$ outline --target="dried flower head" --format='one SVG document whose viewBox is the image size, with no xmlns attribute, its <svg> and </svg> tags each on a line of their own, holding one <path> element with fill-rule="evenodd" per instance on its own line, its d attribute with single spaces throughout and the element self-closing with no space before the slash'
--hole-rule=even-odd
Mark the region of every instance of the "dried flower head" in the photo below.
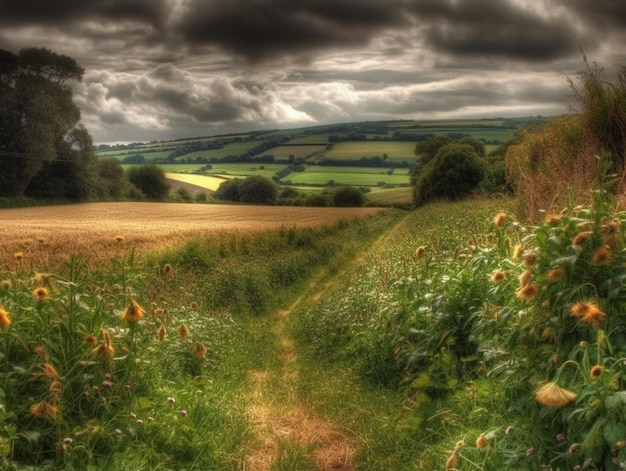
<svg viewBox="0 0 626 471">
<path fill-rule="evenodd" d="M 421 257 L 421 256 L 425 255 L 426 251 L 426 246 L 421 246 L 417 248 L 415 254 L 417 257 Z"/>
<path fill-rule="evenodd" d="M 189 334 L 189 330 L 187 326 L 184 324 L 182 325 L 181 325 L 178 332 L 181 339 L 185 339 L 187 338 Z"/>
<path fill-rule="evenodd" d="M 581 320 L 595 329 L 599 328 L 606 315 L 599 307 L 596 303 L 588 301 L 583 302 L 579 302 L 572 305 L 570 309 L 570 316 L 581 319 Z"/>
<path fill-rule="evenodd" d="M 46 347 L 42 345 L 37 345 L 33 347 L 33 352 L 38 356 L 41 361 L 47 362 L 48 360 L 48 352 Z"/>
<path fill-rule="evenodd" d="M 193 310 L 197 310 L 198 308 L 198 303 L 196 302 L 191 302 L 190 307 Z"/>
<path fill-rule="evenodd" d="M 4 308 L 0 306 L 0 328 L 7 328 L 11 325 L 11 320 L 7 312 Z"/>
<path fill-rule="evenodd" d="M 532 278 L 532 272 L 529 270 L 525 270 L 519 277 L 520 287 L 523 287 L 529 284 Z"/>
<path fill-rule="evenodd" d="M 122 315 L 122 319 L 134 324 L 140 321 L 143 317 L 145 311 L 135 300 L 131 300 L 130 304 L 127 307 Z"/>
<path fill-rule="evenodd" d="M 607 263 L 610 259 L 612 254 L 610 249 L 607 247 L 599 247 L 594 253 L 592 257 L 592 262 L 596 265 L 602 265 Z"/>
<path fill-rule="evenodd" d="M 33 298 L 37 301 L 39 302 L 43 302 L 47 301 L 49 297 L 49 293 L 47 289 L 42 286 L 38 286 L 32 293 Z"/>
<path fill-rule="evenodd" d="M 584 231 L 576 235 L 572 241 L 572 245 L 575 246 L 579 246 L 583 244 L 585 242 L 590 239 L 593 233 L 590 231 Z"/>
<path fill-rule="evenodd" d="M 554 408 L 560 408 L 572 402 L 577 398 L 577 394 L 566 389 L 562 388 L 553 382 L 545 382 L 538 387 L 535 391 L 535 398 L 540 404 Z"/>
<path fill-rule="evenodd" d="M 91 334 L 86 334 L 88 335 L 85 335 L 84 339 L 86 343 L 93 345 L 97 344 L 97 338 L 95 335 Z"/>
<path fill-rule="evenodd" d="M 558 224 L 561 220 L 561 216 L 557 214 L 549 214 L 545 217 L 544 221 L 546 224 L 554 226 Z"/>
<path fill-rule="evenodd" d="M 114 349 L 111 343 L 110 335 L 107 330 L 103 329 L 102 332 L 103 339 L 101 343 L 96 346 L 91 352 L 99 359 L 105 361 L 112 360 L 114 353 Z"/>
<path fill-rule="evenodd" d="M 523 262 L 525 266 L 530 267 L 534 265 L 536 263 L 537 259 L 537 254 L 534 252 L 529 252 L 524 255 L 524 258 Z"/>
<path fill-rule="evenodd" d="M 558 268 L 551 269 L 547 274 L 547 276 L 548 280 L 553 281 L 557 281 L 563 278 L 565 274 L 565 270 L 561 267 L 556 267 Z"/>
<path fill-rule="evenodd" d="M 476 446 L 477 448 L 482 449 L 486 448 L 488 444 L 488 442 L 485 436 L 481 433 L 477 439 L 476 442 Z"/>
<path fill-rule="evenodd" d="M 56 379 L 58 376 L 56 369 L 50 364 L 49 363 L 45 363 L 42 365 L 43 375 L 44 376 L 50 379 Z"/>
<path fill-rule="evenodd" d="M 205 358 L 207 353 L 207 349 L 204 343 L 199 342 L 194 344 L 193 350 L 193 354 L 196 358 L 201 359 Z"/>
<path fill-rule="evenodd" d="M 171 264 L 167 263 L 163 266 L 163 271 L 164 273 L 168 273 L 171 272 L 172 268 Z"/>
<path fill-rule="evenodd" d="M 62 389 L 62 384 L 57 380 L 50 382 L 49 389 L 49 393 L 54 397 L 57 399 L 61 395 Z"/>
<path fill-rule="evenodd" d="M 595 379 L 599 377 L 602 373 L 604 368 L 600 365 L 594 365 L 590 370 L 589 374 L 591 379 Z"/>
<path fill-rule="evenodd" d="M 501 211 L 496 214 L 496 215 L 493 220 L 493 222 L 496 227 L 499 227 L 503 226 L 506 220 L 506 213 L 502 211 Z"/>
<path fill-rule="evenodd" d="M 166 334 L 166 329 L 164 325 L 161 325 L 158 331 L 157 339 L 159 342 L 163 342 L 165 340 Z"/>
<path fill-rule="evenodd" d="M 531 300 L 535 298 L 539 292 L 539 288 L 537 284 L 531 282 L 520 288 L 515 293 L 518 298 L 524 300 Z"/>
<path fill-rule="evenodd" d="M 497 283 L 505 279 L 505 273 L 499 270 L 492 272 L 491 279 L 492 281 Z"/>
<path fill-rule="evenodd" d="M 29 410 L 31 415 L 37 418 L 54 422 L 58 421 L 59 415 L 59 408 L 45 401 L 41 401 L 32 405 Z"/>
</svg>

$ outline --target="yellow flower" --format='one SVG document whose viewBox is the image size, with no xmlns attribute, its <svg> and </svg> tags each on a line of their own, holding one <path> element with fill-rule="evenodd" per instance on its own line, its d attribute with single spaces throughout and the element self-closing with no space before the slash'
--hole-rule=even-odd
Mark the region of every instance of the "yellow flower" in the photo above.
<svg viewBox="0 0 626 471">
<path fill-rule="evenodd" d="M 591 378 L 591 379 L 595 379 L 599 377 L 603 371 L 603 367 L 600 365 L 595 365 L 590 369 L 590 373 L 589 374 Z"/>
<path fill-rule="evenodd" d="M 501 211 L 496 214 L 496 215 L 493 220 L 493 222 L 496 227 L 500 227 L 503 226 L 506 220 L 506 215 L 507 214 L 502 211 Z"/>
<path fill-rule="evenodd" d="M 193 350 L 193 354 L 196 358 L 200 359 L 205 358 L 207 353 L 207 349 L 205 345 L 203 343 L 199 342 L 194 344 Z"/>
<path fill-rule="evenodd" d="M 39 302 L 44 302 L 49 298 L 49 294 L 48 290 L 44 287 L 42 286 L 38 286 L 32 293 L 33 298 Z"/>
<path fill-rule="evenodd" d="M 11 319 L 9 317 L 7 312 L 4 308 L 0 306 L 0 328 L 7 328 L 9 327 L 11 323 Z"/>
<path fill-rule="evenodd" d="M 501 271 L 498 270 L 498 271 L 493 272 L 491 276 L 491 280 L 496 283 L 501 281 L 504 280 L 505 276 L 505 273 Z"/>
<path fill-rule="evenodd" d="M 488 442 L 485 436 L 481 433 L 477 439 L 476 442 L 476 446 L 477 448 L 482 449 L 486 448 L 488 444 Z"/>
<path fill-rule="evenodd" d="M 538 294 L 539 288 L 536 283 L 528 283 L 527 285 L 523 286 L 517 290 L 515 294 L 519 299 L 526 300 L 532 300 Z"/>
<path fill-rule="evenodd" d="M 417 248 L 415 253 L 416 255 L 416 256 L 420 257 L 424 255 L 425 255 L 426 251 L 426 246 L 421 246 Z"/>
<path fill-rule="evenodd" d="M 127 321 L 131 323 L 135 323 L 139 322 L 142 318 L 145 311 L 135 300 L 131 300 L 131 303 L 127 307 L 122 315 L 122 319 Z"/>
<path fill-rule="evenodd" d="M 185 339 L 187 338 L 189 334 L 189 330 L 185 324 L 183 324 L 179 329 L 178 334 L 179 332 L 179 336 L 181 339 Z"/>
<path fill-rule="evenodd" d="M 592 257 L 592 262 L 596 265 L 602 265 L 608 262 L 612 255 L 610 249 L 607 247 L 599 247 L 594 253 Z"/>
<path fill-rule="evenodd" d="M 535 399 L 543 405 L 554 408 L 560 408 L 572 402 L 577 398 L 577 394 L 566 389 L 562 388 L 553 382 L 545 382 L 535 390 Z"/>
<path fill-rule="evenodd" d="M 59 411 L 57 407 L 45 401 L 42 401 L 35 404 L 31 405 L 30 410 L 31 415 L 37 418 L 47 420 L 54 422 L 58 420 L 59 416 Z"/>
</svg>

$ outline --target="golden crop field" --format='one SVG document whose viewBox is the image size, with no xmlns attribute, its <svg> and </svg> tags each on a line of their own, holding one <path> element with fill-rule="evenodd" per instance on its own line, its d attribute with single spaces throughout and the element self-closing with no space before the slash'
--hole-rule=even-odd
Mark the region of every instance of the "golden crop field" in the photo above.
<svg viewBox="0 0 626 471">
<path fill-rule="evenodd" d="M 331 208 L 188 204 L 137 202 L 117 202 L 113 203 L 91 203 L 23 208 L 0 209 L 0 266 L 15 266 L 54 267 L 66 260 L 71 253 L 78 253 L 85 256 L 91 264 L 125 253 L 133 248 L 141 252 L 157 250 L 178 244 L 193 236 L 228 231 L 241 233 L 287 227 L 309 227 L 330 224 L 339 220 L 369 215 L 384 210 L 380 208 Z"/>
<path fill-rule="evenodd" d="M 225 182 L 225 178 L 208 175 L 189 174 L 177 173 L 166 173 L 165 175 L 167 179 L 189 184 L 207 189 L 207 190 L 216 191 L 221 183 Z"/>
</svg>

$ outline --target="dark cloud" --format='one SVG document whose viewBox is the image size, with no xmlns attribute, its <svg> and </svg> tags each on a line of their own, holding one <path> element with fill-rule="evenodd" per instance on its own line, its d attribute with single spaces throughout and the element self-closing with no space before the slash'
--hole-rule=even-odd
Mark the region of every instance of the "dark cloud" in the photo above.
<svg viewBox="0 0 626 471">
<path fill-rule="evenodd" d="M 596 28 L 601 32 L 606 33 L 606 28 L 621 30 L 626 32 L 626 3 L 622 0 L 554 0 L 559 4 L 576 13 L 582 21 L 586 22 Z"/>
<path fill-rule="evenodd" d="M 465 0 L 461 1 L 447 0 L 414 0 L 411 9 L 420 23 L 424 25 L 426 42 L 438 51 L 458 56 L 491 56 L 529 61 L 546 61 L 573 54 L 588 41 L 575 30 L 564 18 L 547 16 L 544 12 L 524 8 L 511 2 L 487 0 Z"/>
<path fill-rule="evenodd" d="M 280 54 L 306 53 L 330 47 L 352 47 L 366 45 L 376 33 L 387 28 L 408 26 L 408 20 L 400 8 L 400 0 L 284 0 L 209 2 L 195 0 L 178 26 L 179 33 L 186 39 L 195 43 L 217 44 L 226 50 L 254 61 Z"/>
</svg>

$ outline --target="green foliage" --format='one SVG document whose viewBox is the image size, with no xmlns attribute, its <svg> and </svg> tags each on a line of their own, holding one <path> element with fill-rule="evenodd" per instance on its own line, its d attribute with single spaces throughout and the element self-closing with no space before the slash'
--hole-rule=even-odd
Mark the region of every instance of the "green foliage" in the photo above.
<svg viewBox="0 0 626 471">
<path fill-rule="evenodd" d="M 170 188 L 164 173 L 162 169 L 156 165 L 152 164 L 147 165 L 133 166 L 127 170 L 128 180 L 148 198 L 154 200 L 163 200 L 167 195 Z"/>
<path fill-rule="evenodd" d="M 252 203 L 273 204 L 276 199 L 278 191 L 277 186 L 271 179 L 258 175 L 248 177 L 241 182 L 238 186 L 239 200 L 244 203 Z"/>
<path fill-rule="evenodd" d="M 237 178 L 227 180 L 220 184 L 215 194 L 215 198 L 223 200 L 236 202 L 240 201 L 239 190 L 239 186 L 243 179 Z"/>
<path fill-rule="evenodd" d="M 416 181 L 414 191 L 414 202 L 417 206 L 433 200 L 441 198 L 455 200 L 464 198 L 476 188 L 484 177 L 484 163 L 478 156 L 472 146 L 465 144 L 449 144 L 440 148 L 436 155 L 423 170 Z"/>
<path fill-rule="evenodd" d="M 333 191 L 332 195 L 333 205 L 340 207 L 356 207 L 363 206 L 366 200 L 365 196 L 361 190 L 354 187 L 344 186 Z"/>
</svg>

